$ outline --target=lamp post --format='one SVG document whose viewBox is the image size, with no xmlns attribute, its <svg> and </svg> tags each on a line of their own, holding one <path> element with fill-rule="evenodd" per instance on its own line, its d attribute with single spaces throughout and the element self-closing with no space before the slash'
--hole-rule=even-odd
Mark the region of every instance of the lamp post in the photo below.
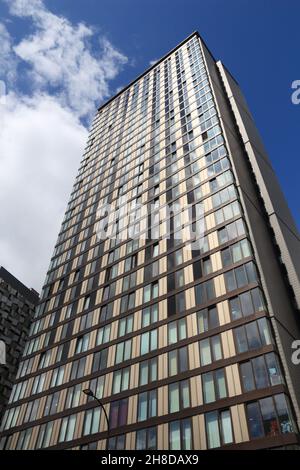
<svg viewBox="0 0 300 470">
<path fill-rule="evenodd" d="M 95 399 L 98 403 L 102 410 L 103 410 L 107 425 L 107 433 L 106 446 L 105 450 L 108 450 L 109 438 L 110 431 L 109 420 L 107 414 L 107 413 L 102 403 L 98 397 L 96 397 L 92 390 L 88 389 L 84 389 L 83 392 L 86 395 Z"/>
</svg>

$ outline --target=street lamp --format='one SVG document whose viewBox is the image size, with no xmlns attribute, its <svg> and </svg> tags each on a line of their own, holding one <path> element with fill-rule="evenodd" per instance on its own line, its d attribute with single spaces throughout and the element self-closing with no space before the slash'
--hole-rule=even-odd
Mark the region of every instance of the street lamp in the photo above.
<svg viewBox="0 0 300 470">
<path fill-rule="evenodd" d="M 106 450 L 108 450 L 109 438 L 110 430 L 109 421 L 106 410 L 105 409 L 102 403 L 99 398 L 95 396 L 91 389 L 84 389 L 83 392 L 86 395 L 95 399 L 96 400 L 103 411 L 104 413 L 107 425 L 107 433 L 106 446 Z"/>
</svg>

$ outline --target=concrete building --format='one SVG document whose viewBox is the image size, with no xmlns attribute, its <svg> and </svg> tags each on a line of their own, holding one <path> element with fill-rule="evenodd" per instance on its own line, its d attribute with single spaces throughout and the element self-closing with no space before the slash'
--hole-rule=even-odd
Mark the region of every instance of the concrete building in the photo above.
<svg viewBox="0 0 300 470">
<path fill-rule="evenodd" d="M 2 360 L 0 360 L 0 422 L 8 401 L 13 385 L 26 341 L 27 340 L 30 326 L 33 316 L 35 307 L 39 300 L 39 296 L 33 289 L 29 289 L 4 268 L 0 266 L 0 332 L 1 354 Z"/>
</svg>

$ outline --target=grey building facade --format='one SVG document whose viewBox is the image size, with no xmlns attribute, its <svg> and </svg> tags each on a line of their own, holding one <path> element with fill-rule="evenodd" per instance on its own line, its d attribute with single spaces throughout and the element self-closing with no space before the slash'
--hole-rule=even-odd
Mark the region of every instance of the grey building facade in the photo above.
<svg viewBox="0 0 300 470">
<path fill-rule="evenodd" d="M 0 340 L 2 343 L 3 361 L 0 365 L 0 422 L 8 401 L 16 376 L 33 317 L 35 307 L 39 300 L 39 295 L 33 290 L 28 288 L 3 267 L 0 267 Z"/>
</svg>

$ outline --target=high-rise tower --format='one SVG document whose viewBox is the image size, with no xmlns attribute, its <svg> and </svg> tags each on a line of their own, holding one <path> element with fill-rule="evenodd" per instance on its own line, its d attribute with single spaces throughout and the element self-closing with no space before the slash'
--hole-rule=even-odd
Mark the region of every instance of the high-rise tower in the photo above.
<svg viewBox="0 0 300 470">
<path fill-rule="evenodd" d="M 37 292 L 28 288 L 3 267 L 0 265 L 0 422 L 9 399 L 23 351 L 28 335 L 35 308 L 39 301 L 39 296 Z"/>
<path fill-rule="evenodd" d="M 200 449 L 226 447 L 234 449 L 291 448 L 299 443 L 300 367 L 293 356 L 295 341 L 300 338 L 299 317 L 299 236 L 238 85 L 221 62 L 216 62 L 198 33 L 194 33 L 99 109 L 96 115 L 47 275 L 43 293 L 3 423 L 1 448 L 104 449 L 107 444 L 110 449 Z M 102 409 L 94 398 L 82 391 L 89 390 L 102 402 L 109 419 L 109 431 Z M 192 237 L 198 226 L 196 247 Z M 126 221 L 130 220 L 130 233 L 126 232 Z"/>
</svg>

